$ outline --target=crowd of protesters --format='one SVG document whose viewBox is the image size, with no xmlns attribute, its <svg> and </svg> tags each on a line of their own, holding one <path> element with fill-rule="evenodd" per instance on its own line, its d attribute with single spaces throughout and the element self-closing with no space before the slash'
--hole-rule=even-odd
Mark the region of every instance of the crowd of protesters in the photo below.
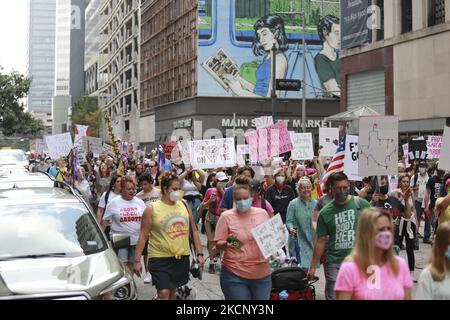
<svg viewBox="0 0 450 320">
<path fill-rule="evenodd" d="M 366 177 L 361 181 L 350 181 L 344 173 L 333 173 L 326 181 L 322 181 L 330 159 L 316 157 L 311 161 L 293 161 L 288 156 L 253 166 L 200 170 L 159 156 L 155 152 L 147 155 L 129 154 L 125 171 L 120 175 L 117 161 L 113 155 L 102 155 L 97 158 L 91 157 L 79 166 L 75 187 L 96 212 L 98 221 L 108 237 L 117 233 L 130 235 L 130 247 L 119 250 L 118 256 L 131 272 L 144 276 L 145 282 L 155 284 L 159 299 L 175 299 L 176 288 L 187 284 L 192 267 L 189 257 L 193 253 L 201 269 L 209 259 L 208 273 L 220 273 L 220 283 L 225 299 L 269 299 L 271 288 L 271 271 L 269 260 L 264 259 L 250 231 L 276 215 L 280 216 L 288 231 L 289 239 L 285 254 L 296 265 L 303 269 L 309 279 L 313 279 L 322 265 L 326 284 L 326 299 L 412 299 L 411 284 L 418 281 L 417 297 L 423 299 L 450 299 L 450 174 L 438 169 L 436 163 L 415 161 L 411 164 L 399 163 L 397 176 Z M 52 160 L 37 156 L 31 163 L 30 171 L 44 171 L 56 179 L 67 174 L 68 160 Z M 417 279 L 414 275 L 415 253 L 423 245 L 433 245 L 433 254 L 429 264 Z M 371 276 L 373 266 L 378 266 L 382 284 L 376 288 L 366 285 Z M 200 232 L 206 235 L 208 257 L 204 256 L 199 236 Z M 405 247 L 407 254 L 407 263 L 398 255 Z M 418 232 L 423 219 L 424 235 Z"/>
</svg>

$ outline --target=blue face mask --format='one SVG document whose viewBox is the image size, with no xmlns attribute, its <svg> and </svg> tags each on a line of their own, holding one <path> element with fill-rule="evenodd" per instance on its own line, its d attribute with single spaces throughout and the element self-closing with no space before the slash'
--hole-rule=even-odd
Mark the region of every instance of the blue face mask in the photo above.
<svg viewBox="0 0 450 320">
<path fill-rule="evenodd" d="M 237 209 L 241 212 L 246 212 L 250 210 L 252 204 L 252 200 L 250 197 L 249 199 L 241 200 L 242 201 L 237 201 L 236 204 Z"/>
<path fill-rule="evenodd" d="M 449 260 L 450 262 L 450 245 L 445 254 L 445 256 L 448 262 Z"/>
</svg>

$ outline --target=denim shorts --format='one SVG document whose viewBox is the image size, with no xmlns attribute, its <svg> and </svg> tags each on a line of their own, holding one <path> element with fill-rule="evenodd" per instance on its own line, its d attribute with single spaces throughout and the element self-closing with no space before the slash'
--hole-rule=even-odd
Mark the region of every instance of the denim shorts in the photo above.
<svg viewBox="0 0 450 320">
<path fill-rule="evenodd" d="M 126 263 L 130 263 L 134 262 L 135 255 L 135 251 L 136 247 L 135 245 L 125 248 L 121 249 L 118 250 L 117 254 L 118 256 L 120 261 Z"/>
</svg>

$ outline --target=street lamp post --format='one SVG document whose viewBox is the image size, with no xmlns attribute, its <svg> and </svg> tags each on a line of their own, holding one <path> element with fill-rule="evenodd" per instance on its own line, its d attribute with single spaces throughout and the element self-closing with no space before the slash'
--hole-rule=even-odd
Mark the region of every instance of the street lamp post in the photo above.
<svg viewBox="0 0 450 320">
<path fill-rule="evenodd" d="M 303 82 L 302 87 L 302 132 L 306 134 L 306 51 L 305 30 L 305 11 L 302 11 L 300 14 L 302 18 L 302 28 L 303 32 L 302 41 L 302 65 L 303 73 L 302 78 Z"/>
<path fill-rule="evenodd" d="M 277 98 L 276 89 L 276 53 L 277 49 L 276 44 L 273 44 L 272 50 L 272 87 L 271 92 L 272 112 L 273 121 L 275 124 L 276 120 L 276 102 Z"/>
</svg>

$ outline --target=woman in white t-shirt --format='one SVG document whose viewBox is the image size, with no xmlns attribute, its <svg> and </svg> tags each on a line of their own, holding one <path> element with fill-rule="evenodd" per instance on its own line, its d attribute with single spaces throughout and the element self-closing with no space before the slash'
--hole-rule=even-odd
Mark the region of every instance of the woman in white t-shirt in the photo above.
<svg viewBox="0 0 450 320">
<path fill-rule="evenodd" d="M 431 262 L 422 272 L 420 276 L 417 290 L 414 298 L 417 300 L 450 300 L 450 222 L 441 223 L 436 230 L 435 240 L 433 246 Z"/>
<path fill-rule="evenodd" d="M 103 217 L 107 204 L 115 198 L 119 196 L 120 196 L 120 192 L 121 188 L 120 183 L 120 179 L 121 178 L 116 175 L 114 175 L 111 180 L 110 185 L 108 191 L 104 192 L 100 197 L 96 216 L 99 224 L 100 226 L 103 219 Z M 109 232 L 108 230 L 107 236 L 109 237 Z"/>
<path fill-rule="evenodd" d="M 136 185 L 131 177 L 121 177 L 121 196 L 117 197 L 108 204 L 102 222 L 102 228 L 105 229 L 108 223 L 111 222 L 111 235 L 118 234 L 130 235 L 130 246 L 126 248 L 118 250 L 117 254 L 121 262 L 125 263 L 132 273 L 133 264 L 135 253 L 135 249 L 139 236 L 142 217 L 146 207 L 143 201 L 135 196 Z"/>
</svg>

